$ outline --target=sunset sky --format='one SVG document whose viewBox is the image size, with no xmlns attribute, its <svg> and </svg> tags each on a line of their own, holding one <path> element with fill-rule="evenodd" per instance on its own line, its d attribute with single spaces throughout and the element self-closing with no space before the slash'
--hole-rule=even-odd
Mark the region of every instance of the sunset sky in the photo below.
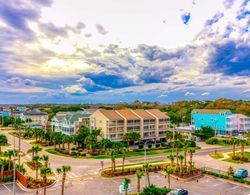
<svg viewBox="0 0 250 195">
<path fill-rule="evenodd" d="M 196 99 L 203 100 L 221 98 L 250 99 L 250 0 L 101 0 L 0 0 L 0 103 L 114 103 L 122 101 L 130 102 L 135 100 L 167 102 Z"/>
</svg>

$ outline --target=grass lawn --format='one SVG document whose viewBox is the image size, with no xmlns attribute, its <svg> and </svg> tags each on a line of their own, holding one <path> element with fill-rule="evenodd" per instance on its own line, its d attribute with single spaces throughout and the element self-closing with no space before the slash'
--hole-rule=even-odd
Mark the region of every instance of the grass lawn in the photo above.
<svg viewBox="0 0 250 195">
<path fill-rule="evenodd" d="M 223 153 L 219 152 L 215 153 L 210 153 L 210 156 L 215 159 L 217 159 L 224 158 L 224 157 Z"/>
<path fill-rule="evenodd" d="M 249 163 L 250 161 L 250 152 L 244 152 L 244 158 L 245 156 L 248 160 L 248 162 L 244 162 L 240 160 L 233 160 L 232 157 L 231 159 L 232 153 L 229 154 L 230 158 L 228 158 L 222 161 L 225 161 L 233 163 L 241 164 L 245 163 Z M 236 156 L 241 156 L 241 153 L 240 152 L 236 152 Z"/>
<path fill-rule="evenodd" d="M 58 151 L 56 151 L 53 149 L 45 149 L 45 151 L 51 154 L 55 154 L 55 155 L 67 157 L 78 158 L 87 158 L 84 156 L 71 156 L 67 154 L 64 154 Z"/>
<path fill-rule="evenodd" d="M 0 130 L 5 131 L 7 131 L 16 130 L 12 127 L 0 127 Z"/>
</svg>

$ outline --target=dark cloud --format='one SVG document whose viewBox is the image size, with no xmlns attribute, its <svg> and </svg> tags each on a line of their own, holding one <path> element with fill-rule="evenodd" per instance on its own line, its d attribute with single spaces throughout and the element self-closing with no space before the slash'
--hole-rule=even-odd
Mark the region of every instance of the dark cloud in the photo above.
<svg viewBox="0 0 250 195">
<path fill-rule="evenodd" d="M 209 67 L 208 71 L 217 72 L 221 72 L 225 74 L 226 75 L 237 75 L 246 76 L 250 74 L 249 68 L 250 60 L 250 48 L 249 44 L 243 44 L 245 43 L 240 44 L 233 41 L 229 41 L 227 42 L 222 44 L 214 45 L 215 53 L 211 58 L 209 62 L 211 66 Z"/>
<path fill-rule="evenodd" d="M 226 7 L 224 8 L 230 9 L 233 5 L 235 1 L 236 0 L 224 0 L 223 5 Z"/>
<path fill-rule="evenodd" d="M 215 23 L 216 23 L 225 15 L 221 12 L 219 12 L 215 14 L 212 18 L 212 19 L 207 20 L 206 25 L 210 25 L 209 26 L 214 24 Z"/>
<path fill-rule="evenodd" d="M 98 33 L 103 34 L 101 35 L 105 35 L 109 32 L 108 31 L 107 32 L 101 24 L 96 24 L 96 26 Z"/>
</svg>

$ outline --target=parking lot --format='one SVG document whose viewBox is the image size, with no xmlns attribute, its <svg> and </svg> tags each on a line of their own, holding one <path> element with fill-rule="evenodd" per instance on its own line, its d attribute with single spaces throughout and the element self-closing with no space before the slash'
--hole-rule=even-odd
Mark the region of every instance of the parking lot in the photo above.
<svg viewBox="0 0 250 195">
<path fill-rule="evenodd" d="M 8 182 L 8 183 L 1 184 L 0 182 L 0 195 L 6 195 L 13 194 L 13 184 L 12 182 Z M 18 194 L 26 194 L 16 185 L 15 190 L 17 195 Z"/>
<path fill-rule="evenodd" d="M 217 195 L 250 195 L 250 187 L 243 186 L 233 183 L 229 183 L 225 181 L 208 176 L 204 176 L 198 180 L 187 182 L 181 182 L 171 178 L 171 187 L 176 188 L 183 188 L 188 190 L 190 195 L 212 195 L 210 194 Z M 110 179 L 100 178 L 96 178 L 89 181 L 84 182 L 81 186 L 83 194 L 107 195 L 116 195 L 120 193 L 118 189 L 122 182 L 124 178 L 120 177 L 118 178 Z M 163 174 L 157 173 L 151 173 L 150 176 L 151 183 L 162 187 L 167 185 L 167 180 Z M 135 176 L 126 176 L 132 180 L 131 187 L 132 192 L 136 192 L 136 188 L 137 184 Z M 74 189 L 68 188 L 65 192 L 72 192 L 69 194 L 74 195 Z M 144 187 L 144 177 L 141 181 L 141 186 Z"/>
</svg>

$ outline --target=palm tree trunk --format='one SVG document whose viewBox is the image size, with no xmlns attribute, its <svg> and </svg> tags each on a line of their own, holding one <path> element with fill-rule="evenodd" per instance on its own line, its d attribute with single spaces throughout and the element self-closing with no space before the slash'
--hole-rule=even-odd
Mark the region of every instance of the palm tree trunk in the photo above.
<svg viewBox="0 0 250 195">
<path fill-rule="evenodd" d="M 149 187 L 150 185 L 150 183 L 149 172 L 147 172 L 148 184 Z"/>
<path fill-rule="evenodd" d="M 46 189 L 47 179 L 45 175 L 44 180 L 44 195 L 46 195 Z"/>
<path fill-rule="evenodd" d="M 122 165 L 122 172 L 124 172 L 124 166 L 125 158 L 123 156 Z"/>
<path fill-rule="evenodd" d="M 11 161 L 10 157 L 9 159 L 8 170 L 10 170 Z"/>
<path fill-rule="evenodd" d="M 170 190 L 170 174 L 168 174 L 168 187 Z"/>
<path fill-rule="evenodd" d="M 193 155 L 194 154 L 190 153 L 190 161 L 192 165 L 192 161 Z"/>
<path fill-rule="evenodd" d="M 0 155 L 2 153 L 1 146 L 0 144 Z"/>
<path fill-rule="evenodd" d="M 116 167 L 115 160 L 114 158 L 114 173 L 116 171 Z"/>
<path fill-rule="evenodd" d="M 36 162 L 36 180 L 38 180 L 38 164 Z"/>
<path fill-rule="evenodd" d="M 65 177 L 66 177 L 64 172 L 62 182 L 62 195 L 64 195 L 64 189 Z"/>
<path fill-rule="evenodd" d="M 233 158 L 235 155 L 235 144 L 233 144 Z"/>
<path fill-rule="evenodd" d="M 3 178 L 4 166 L 5 165 L 2 165 L 1 170 L 1 178 Z"/>
<path fill-rule="evenodd" d="M 139 195 L 140 192 L 140 179 L 137 178 L 137 191 Z"/>
<path fill-rule="evenodd" d="M 187 154 L 187 149 L 185 147 L 184 154 L 184 161 L 185 167 L 187 164 L 187 158 L 186 160 Z"/>
<path fill-rule="evenodd" d="M 178 147 L 176 147 L 176 157 L 177 167 L 179 165 L 178 156 L 179 152 L 178 151 Z"/>
<path fill-rule="evenodd" d="M 70 143 L 68 141 L 68 151 L 70 154 Z"/>
</svg>

